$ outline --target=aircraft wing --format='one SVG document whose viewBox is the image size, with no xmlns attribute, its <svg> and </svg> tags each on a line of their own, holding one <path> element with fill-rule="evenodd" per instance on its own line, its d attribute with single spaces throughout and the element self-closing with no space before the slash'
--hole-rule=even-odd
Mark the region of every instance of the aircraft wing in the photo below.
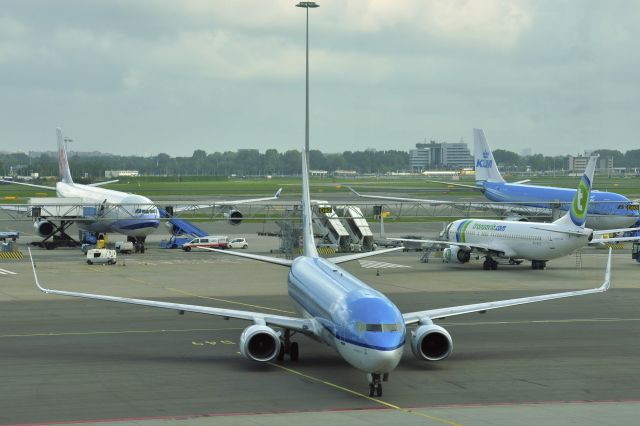
<svg viewBox="0 0 640 426">
<path fill-rule="evenodd" d="M 591 239 L 593 240 L 589 242 L 589 245 L 601 244 L 612 243 L 620 242 L 633 241 L 640 241 L 640 236 L 635 236 L 633 237 L 621 237 L 601 238 L 597 238 Z"/>
<path fill-rule="evenodd" d="M 468 249 L 472 249 L 489 252 L 489 251 L 501 253 L 504 253 L 504 250 L 493 247 L 486 244 L 472 243 L 463 243 L 447 241 L 439 240 L 410 239 L 406 238 L 387 238 L 387 240 L 412 242 L 436 244 L 444 246 L 456 246 L 463 247 Z"/>
<path fill-rule="evenodd" d="M 466 305 L 407 313 L 402 315 L 407 325 L 418 323 L 423 320 L 442 319 L 448 317 L 471 313 L 484 312 L 489 310 L 545 301 L 570 297 L 599 293 L 607 291 L 610 287 L 610 279 L 612 251 L 610 248 L 609 252 L 604 281 L 602 285 L 596 288 L 590 289 L 548 294 L 544 295 L 503 300 L 499 301 Z"/>
<path fill-rule="evenodd" d="M 208 247 L 199 247 L 199 248 L 228 255 L 240 257 L 263 262 L 267 263 L 276 264 L 276 265 L 290 267 L 293 262 L 292 260 L 260 255 L 226 250 L 216 249 Z"/>
<path fill-rule="evenodd" d="M 476 190 L 483 191 L 484 189 L 483 187 L 479 186 L 449 182 L 447 182 L 440 180 L 428 180 L 427 178 L 426 182 L 435 183 L 443 185 L 459 187 L 463 188 Z"/>
<path fill-rule="evenodd" d="M 351 187 L 344 185 L 352 192 L 359 197 L 364 198 L 393 201 L 402 202 L 407 202 L 437 205 L 456 206 L 468 208 L 473 208 L 485 211 L 490 211 L 497 212 L 501 214 L 520 213 L 528 215 L 533 214 L 550 214 L 551 210 L 548 208 L 527 206 L 527 202 L 483 202 L 461 201 L 448 201 L 428 199 L 422 199 L 401 197 L 370 195 L 361 194 Z M 472 187 L 476 189 L 482 188 Z"/>
<path fill-rule="evenodd" d="M 317 331 L 314 323 L 310 320 L 300 318 L 269 314 L 258 312 L 245 311 L 204 306 L 175 303 L 104 295 L 47 289 L 41 286 L 36 271 L 36 267 L 29 248 L 29 252 L 36 285 L 43 293 L 65 296 L 122 303 L 173 310 L 181 312 L 189 312 L 250 321 L 257 323 L 263 322 L 277 327 L 281 327 L 307 334 L 315 335 Z"/>
<path fill-rule="evenodd" d="M 0 209 L 15 212 L 26 213 L 30 211 L 29 207 L 23 204 L 21 205 L 4 205 L 0 206 Z"/>
<path fill-rule="evenodd" d="M 109 181 L 100 182 L 89 184 L 86 186 L 97 187 L 119 182 L 119 180 L 113 180 Z"/>
<path fill-rule="evenodd" d="M 274 195 L 270 197 L 266 197 L 249 199 L 236 200 L 222 201 L 215 201 L 209 204 L 203 204 L 186 206 L 178 207 L 174 208 L 174 212 L 182 212 L 214 207 L 215 206 L 233 206 L 237 205 L 264 201 L 268 201 L 275 200 L 279 199 L 282 191 L 281 187 Z"/>
<path fill-rule="evenodd" d="M 636 227 L 632 228 L 621 228 L 617 229 L 599 230 L 594 230 L 593 233 L 595 237 L 595 235 L 610 234 L 624 232 L 629 232 L 640 231 L 640 228 Z"/>
<path fill-rule="evenodd" d="M 32 184 L 21 182 L 17 182 L 9 180 L 0 179 L 0 182 L 3 183 L 13 184 L 31 187 L 41 189 L 56 191 L 56 188 L 51 186 L 41 185 Z"/>
<path fill-rule="evenodd" d="M 446 201 L 438 200 L 424 199 L 406 198 L 402 197 L 382 196 L 367 195 L 361 194 L 351 187 L 347 186 L 349 190 L 359 197 L 364 198 L 376 199 L 385 200 L 405 202 L 414 202 L 428 204 L 461 204 L 459 203 L 454 203 Z"/>
<path fill-rule="evenodd" d="M 357 253 L 348 255 L 339 256 L 327 258 L 327 260 L 335 264 L 339 264 L 355 260 L 364 258 L 383 254 L 396 251 L 403 250 L 405 247 L 395 247 L 391 248 L 373 251 L 361 253 Z"/>
</svg>

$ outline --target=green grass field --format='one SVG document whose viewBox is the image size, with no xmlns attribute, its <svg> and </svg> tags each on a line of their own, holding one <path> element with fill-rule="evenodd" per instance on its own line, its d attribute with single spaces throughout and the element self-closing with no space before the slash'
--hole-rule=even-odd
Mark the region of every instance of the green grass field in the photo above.
<svg viewBox="0 0 640 426">
<path fill-rule="evenodd" d="M 212 178 L 208 180 L 201 177 L 191 179 L 187 177 L 179 178 L 149 178 L 143 177 L 122 179 L 119 183 L 108 185 L 106 188 L 139 194 L 152 198 L 178 196 L 184 198 L 190 196 L 220 198 L 235 196 L 270 196 L 281 186 L 284 190 L 284 197 L 288 199 L 300 195 L 300 178 L 244 179 L 228 179 Z M 443 195 L 466 197 L 479 194 L 477 192 L 435 183 L 426 182 L 423 178 L 369 178 L 353 179 L 317 178 L 311 180 L 313 196 L 324 193 L 349 192 L 343 185 L 350 185 L 364 193 L 392 193 L 393 191 L 410 192 L 412 197 L 437 198 L 440 189 Z M 633 199 L 640 198 L 640 178 L 610 178 L 598 176 L 595 180 L 595 189 L 617 192 Z M 56 192 L 16 185 L 4 184 L 0 186 L 0 203 L 26 203 L 28 198 L 54 196 Z M 577 187 L 579 177 L 545 177 L 532 179 L 532 184 L 566 187 Z M 457 183 L 473 184 L 473 177 L 466 177 Z"/>
</svg>

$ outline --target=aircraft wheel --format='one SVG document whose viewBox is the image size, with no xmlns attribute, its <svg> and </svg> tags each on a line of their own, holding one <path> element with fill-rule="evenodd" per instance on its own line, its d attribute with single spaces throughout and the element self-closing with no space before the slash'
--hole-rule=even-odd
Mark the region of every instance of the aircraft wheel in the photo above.
<svg viewBox="0 0 640 426">
<path fill-rule="evenodd" d="M 483 270 L 489 270 L 491 269 L 490 264 L 491 263 L 487 260 L 485 260 L 483 264 Z"/>
<path fill-rule="evenodd" d="M 492 260 L 490 265 L 490 269 L 493 270 L 497 270 L 498 266 L 498 262 L 494 260 Z"/>
<path fill-rule="evenodd" d="M 292 342 L 294 343 L 291 343 L 289 356 L 291 361 L 298 361 L 299 357 L 299 347 L 297 342 Z"/>
<path fill-rule="evenodd" d="M 371 397 L 375 396 L 375 388 L 374 384 L 369 384 L 369 397 Z"/>
<path fill-rule="evenodd" d="M 376 395 L 377 397 L 381 397 L 382 395 L 382 384 L 380 383 L 378 383 L 376 387 Z"/>
</svg>

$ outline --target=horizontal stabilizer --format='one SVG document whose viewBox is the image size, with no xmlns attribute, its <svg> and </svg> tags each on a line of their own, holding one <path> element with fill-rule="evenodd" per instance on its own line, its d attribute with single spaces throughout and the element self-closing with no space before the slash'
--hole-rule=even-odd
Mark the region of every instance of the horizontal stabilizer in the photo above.
<svg viewBox="0 0 640 426">
<path fill-rule="evenodd" d="M 199 247 L 199 248 L 228 255 L 235 256 L 258 261 L 268 263 L 275 264 L 281 266 L 290 267 L 294 261 L 291 260 L 278 258 L 274 257 L 259 255 L 248 253 L 243 253 L 232 251 L 211 248 L 205 247 Z"/>
<path fill-rule="evenodd" d="M 333 257 L 331 258 L 327 258 L 327 260 L 335 264 L 339 264 L 359 259 L 375 256 L 391 252 L 402 250 L 405 247 L 396 247 L 392 248 L 368 252 L 346 255 Z"/>
</svg>

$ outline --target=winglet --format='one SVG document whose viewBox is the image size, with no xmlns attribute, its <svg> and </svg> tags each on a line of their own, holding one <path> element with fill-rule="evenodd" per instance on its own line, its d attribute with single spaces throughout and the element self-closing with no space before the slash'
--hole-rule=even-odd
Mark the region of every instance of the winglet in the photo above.
<svg viewBox="0 0 640 426">
<path fill-rule="evenodd" d="M 605 273 L 605 280 L 603 284 L 601 285 L 600 290 L 603 292 L 607 291 L 610 287 L 611 266 L 612 256 L 612 248 L 609 248 L 609 251 L 607 265 Z"/>
<path fill-rule="evenodd" d="M 277 192 L 275 193 L 274 198 L 279 199 L 282 191 L 283 189 L 284 188 L 279 188 Z"/>
<path fill-rule="evenodd" d="M 44 288 L 40 285 L 36 271 L 36 266 L 34 261 L 32 255 L 30 248 L 28 248 L 29 255 L 31 263 L 35 281 L 36 285 L 38 289 L 45 293 L 49 293 L 48 289 Z"/>
<path fill-rule="evenodd" d="M 359 197 L 362 195 L 359 193 L 354 189 L 351 186 L 345 185 L 349 190 L 357 196 Z"/>
</svg>

